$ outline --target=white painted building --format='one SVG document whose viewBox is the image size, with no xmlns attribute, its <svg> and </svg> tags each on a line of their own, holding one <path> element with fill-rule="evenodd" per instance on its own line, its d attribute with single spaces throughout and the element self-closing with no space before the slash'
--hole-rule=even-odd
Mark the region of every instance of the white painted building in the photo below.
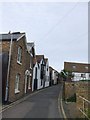
<svg viewBox="0 0 90 120">
<path fill-rule="evenodd" d="M 72 79 L 72 81 L 87 80 L 90 80 L 90 73 L 81 73 L 73 72 L 74 76 Z"/>
<path fill-rule="evenodd" d="M 86 63 L 80 63 L 68 62 L 64 62 L 64 69 L 67 71 L 73 72 L 71 73 L 75 76 L 72 78 L 72 81 L 87 80 L 90 80 L 90 71 L 89 67 L 90 69 L 90 64 Z"/>
<path fill-rule="evenodd" d="M 48 87 L 49 85 L 49 80 L 50 82 L 49 77 L 49 62 L 47 58 L 45 60 L 45 87 Z"/>
<path fill-rule="evenodd" d="M 45 77 L 44 76 L 45 72 L 44 74 L 44 63 L 45 65 L 44 60 L 44 55 L 36 55 L 35 59 L 34 60 L 33 74 L 32 85 L 32 91 L 43 88 L 44 86 Z"/>
</svg>

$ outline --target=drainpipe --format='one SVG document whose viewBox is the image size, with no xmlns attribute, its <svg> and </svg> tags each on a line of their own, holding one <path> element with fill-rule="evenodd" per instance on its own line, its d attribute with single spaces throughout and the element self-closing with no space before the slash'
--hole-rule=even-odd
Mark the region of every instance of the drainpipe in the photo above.
<svg viewBox="0 0 90 120">
<path fill-rule="evenodd" d="M 6 87 L 5 100 L 6 101 L 8 101 L 9 91 L 9 81 L 10 69 L 11 56 L 12 46 L 12 41 L 13 41 L 12 37 L 12 33 L 10 33 L 11 39 L 10 43 L 9 56 L 8 67 L 7 76 Z"/>
</svg>

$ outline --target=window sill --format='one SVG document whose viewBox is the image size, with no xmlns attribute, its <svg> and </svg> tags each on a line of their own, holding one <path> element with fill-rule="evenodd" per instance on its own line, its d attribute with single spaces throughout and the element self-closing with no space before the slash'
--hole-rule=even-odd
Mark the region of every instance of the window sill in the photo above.
<svg viewBox="0 0 90 120">
<path fill-rule="evenodd" d="M 18 61 L 16 62 L 20 65 L 21 65 L 23 64 Z"/>
<path fill-rule="evenodd" d="M 15 94 L 19 93 L 20 91 L 15 89 Z"/>
<path fill-rule="evenodd" d="M 31 88 L 32 87 L 27 88 L 30 90 Z"/>
<path fill-rule="evenodd" d="M 31 72 L 30 75 L 31 76 L 32 76 Z"/>
</svg>

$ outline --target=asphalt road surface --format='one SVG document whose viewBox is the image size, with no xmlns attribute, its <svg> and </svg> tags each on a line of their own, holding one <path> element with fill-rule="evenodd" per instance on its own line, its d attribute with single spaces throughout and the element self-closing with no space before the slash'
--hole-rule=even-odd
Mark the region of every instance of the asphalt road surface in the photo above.
<svg viewBox="0 0 90 120">
<path fill-rule="evenodd" d="M 63 118 L 62 111 L 59 110 L 58 100 L 59 94 L 61 90 L 61 85 L 59 85 L 61 84 L 57 85 L 43 89 L 43 90 L 35 94 L 34 94 L 28 98 L 24 101 L 16 105 L 15 105 L 8 109 L 3 112 L 2 115 L 3 118 Z"/>
</svg>

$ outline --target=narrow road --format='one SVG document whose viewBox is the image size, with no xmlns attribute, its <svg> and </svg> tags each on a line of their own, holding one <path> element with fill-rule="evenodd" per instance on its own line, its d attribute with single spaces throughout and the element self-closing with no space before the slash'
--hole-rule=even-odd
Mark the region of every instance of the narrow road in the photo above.
<svg viewBox="0 0 90 120">
<path fill-rule="evenodd" d="M 46 88 L 39 92 L 31 96 L 27 99 L 21 103 L 18 104 L 6 110 L 2 113 L 2 117 L 5 118 L 63 118 L 62 113 L 58 108 L 58 100 L 59 94 L 61 90 L 61 85 L 59 84 L 60 85 L 51 86 L 53 87 Z"/>
</svg>

